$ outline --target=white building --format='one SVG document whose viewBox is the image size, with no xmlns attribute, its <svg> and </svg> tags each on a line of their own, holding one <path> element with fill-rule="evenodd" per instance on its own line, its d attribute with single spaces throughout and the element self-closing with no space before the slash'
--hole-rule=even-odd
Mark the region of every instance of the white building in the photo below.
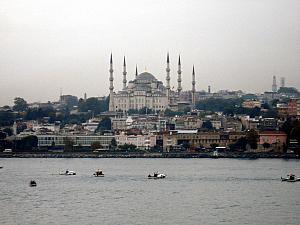
<svg viewBox="0 0 300 225">
<path fill-rule="evenodd" d="M 120 134 L 115 136 L 116 140 L 118 145 L 131 144 L 136 146 L 141 149 L 146 149 L 150 147 L 154 147 L 156 144 L 156 135 L 151 134 L 143 135 L 128 135 L 123 132 Z"/>
<path fill-rule="evenodd" d="M 160 111 L 164 111 L 168 108 L 173 109 L 177 107 L 179 101 L 182 88 L 181 85 L 181 68 L 180 55 L 179 58 L 177 75 L 178 73 L 177 82 L 178 84 L 177 91 L 172 91 L 170 85 L 170 72 L 169 53 L 167 56 L 166 79 L 166 85 L 164 86 L 163 82 L 156 79 L 151 73 L 145 72 L 138 74 L 136 67 L 135 79 L 130 81 L 127 83 L 126 75 L 127 75 L 125 58 L 124 56 L 123 71 L 123 86 L 122 91 L 114 92 L 114 87 L 113 83 L 114 79 L 113 74 L 113 67 L 112 54 L 110 61 L 110 79 L 110 96 L 109 111 L 121 111 L 126 112 L 130 110 L 139 110 L 145 108 L 153 110 L 156 112 Z M 195 105 L 195 72 L 193 66 L 192 79 L 192 92 L 191 101 L 190 101 L 193 106 Z"/>
</svg>

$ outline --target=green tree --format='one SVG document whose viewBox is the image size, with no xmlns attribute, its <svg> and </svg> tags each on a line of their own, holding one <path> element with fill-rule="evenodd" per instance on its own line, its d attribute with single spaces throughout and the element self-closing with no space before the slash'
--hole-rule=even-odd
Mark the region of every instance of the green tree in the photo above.
<svg viewBox="0 0 300 225">
<path fill-rule="evenodd" d="M 117 146 L 117 142 L 115 138 L 112 138 L 110 146 L 111 149 L 115 149 Z"/>
<path fill-rule="evenodd" d="M 254 130 L 253 129 L 249 130 L 246 134 L 246 138 L 247 142 L 250 146 L 253 149 L 257 149 L 257 144 L 259 136 L 257 132 Z"/>
<path fill-rule="evenodd" d="M 96 132 L 101 131 L 107 130 L 111 130 L 111 119 L 108 117 L 104 117 L 100 122 L 98 125 L 97 130 L 96 128 Z"/>
<path fill-rule="evenodd" d="M 8 128 L 4 128 L 3 131 L 4 132 L 8 135 L 6 136 L 10 136 L 13 135 L 13 130 L 11 128 L 7 127 Z"/>
<path fill-rule="evenodd" d="M 103 147 L 99 141 L 96 141 L 91 143 L 91 148 L 95 150 L 95 149 L 99 149 L 103 148 Z"/>
<path fill-rule="evenodd" d="M 263 148 L 266 149 L 270 148 L 271 145 L 269 143 L 265 142 L 263 144 Z"/>
<path fill-rule="evenodd" d="M 16 97 L 14 100 L 14 104 L 13 108 L 15 111 L 22 112 L 27 110 L 28 106 L 27 102 L 22 98 L 20 97 Z"/>
<path fill-rule="evenodd" d="M 18 140 L 15 142 L 16 150 L 19 151 L 30 151 L 36 148 L 37 148 L 38 144 L 38 140 L 37 136 L 33 135 L 28 135 L 30 136 L 27 136 L 21 139 L 22 140 Z"/>
<path fill-rule="evenodd" d="M 202 128 L 208 130 L 212 130 L 213 128 L 211 121 L 204 121 L 202 125 Z"/>
<path fill-rule="evenodd" d="M 15 115 L 11 112 L 7 111 L 0 111 L 0 126 L 9 126 L 13 125 L 15 119 Z"/>
<path fill-rule="evenodd" d="M 66 151 L 72 151 L 73 150 L 74 142 L 70 137 L 65 137 L 64 140 L 64 151 L 68 152 Z"/>
</svg>

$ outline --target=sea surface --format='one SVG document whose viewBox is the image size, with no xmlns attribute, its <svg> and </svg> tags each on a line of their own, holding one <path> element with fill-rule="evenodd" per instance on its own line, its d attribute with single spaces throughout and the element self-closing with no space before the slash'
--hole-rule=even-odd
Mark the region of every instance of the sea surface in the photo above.
<svg viewBox="0 0 300 225">
<path fill-rule="evenodd" d="M 300 177 L 300 160 L 268 159 L 247 160 L 231 159 L 88 159 L 25 159 L 11 158 L 9 159 L 0 159 L 0 166 L 4 167 L 0 172 L 0 224 L 95 224 L 110 224 L 114 225 L 135 224 L 182 224 L 186 225 L 193 224 L 273 224 L 300 224 L 300 182 L 294 183 L 281 182 L 280 177 L 292 172 Z M 146 178 L 148 174 L 155 171 L 163 172 L 167 175 L 166 179 L 156 180 L 150 180 Z M 76 176 L 57 175 L 67 169 L 77 172 Z M 106 177 L 93 177 L 93 172 L 98 169 L 102 169 Z M 29 183 L 32 178 L 37 182 L 37 187 L 29 187 Z"/>
</svg>

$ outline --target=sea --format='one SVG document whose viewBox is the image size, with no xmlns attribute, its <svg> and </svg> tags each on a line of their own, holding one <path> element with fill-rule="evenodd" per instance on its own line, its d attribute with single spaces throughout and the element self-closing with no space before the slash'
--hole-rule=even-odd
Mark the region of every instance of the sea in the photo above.
<svg viewBox="0 0 300 225">
<path fill-rule="evenodd" d="M 300 182 L 293 183 L 281 182 L 281 176 L 285 176 L 289 173 L 294 173 L 300 177 L 300 161 L 291 159 L 257 159 L 253 160 L 237 159 L 195 159 L 161 158 L 157 159 L 133 158 L 90 158 L 52 159 L 38 158 L 1 158 L 0 163 L 3 167 L 0 171 L 0 224 L 4 225 L 25 224 L 78 224 L 82 225 L 93 224 L 129 225 L 134 224 L 164 224 L 168 225 L 181 224 L 185 225 L 206 224 L 249 224 L 258 225 L 270 224 L 275 225 L 290 224 L 295 225 L 300 223 Z M 164 179 L 147 179 L 147 175 L 156 171 L 163 173 L 168 176 Z M 58 174 L 66 169 L 76 171 L 76 176 L 67 176 Z M 102 170 L 105 177 L 94 177 L 93 173 L 98 169 Z M 36 187 L 29 187 L 30 180 L 34 180 L 38 183 Z"/>
</svg>

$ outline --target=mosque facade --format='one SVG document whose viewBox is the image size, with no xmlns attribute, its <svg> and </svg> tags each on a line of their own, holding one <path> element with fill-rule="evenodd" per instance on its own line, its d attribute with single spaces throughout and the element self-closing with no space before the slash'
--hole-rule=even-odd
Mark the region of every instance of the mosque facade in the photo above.
<svg viewBox="0 0 300 225">
<path fill-rule="evenodd" d="M 181 66 L 180 55 L 178 60 L 177 81 L 177 90 L 175 91 L 170 89 L 170 67 L 169 54 L 167 54 L 166 77 L 166 85 L 163 84 L 163 82 L 158 80 L 155 76 L 148 72 L 143 72 L 138 74 L 136 67 L 135 78 L 127 83 L 127 78 L 126 61 L 124 56 L 123 67 L 123 86 L 122 90 L 115 92 L 113 82 L 114 80 L 113 59 L 111 54 L 110 61 L 110 67 L 109 71 L 110 75 L 109 79 L 110 83 L 109 90 L 110 90 L 110 94 L 109 111 L 113 112 L 116 111 L 128 112 L 130 110 L 139 110 L 145 108 L 150 109 L 155 112 L 164 111 L 168 108 L 172 110 L 178 110 L 178 106 L 180 103 L 180 97 L 182 89 L 181 82 Z M 191 107 L 195 107 L 195 76 L 194 65 L 193 67 L 192 78 L 192 82 L 191 99 L 188 103 Z"/>
</svg>

